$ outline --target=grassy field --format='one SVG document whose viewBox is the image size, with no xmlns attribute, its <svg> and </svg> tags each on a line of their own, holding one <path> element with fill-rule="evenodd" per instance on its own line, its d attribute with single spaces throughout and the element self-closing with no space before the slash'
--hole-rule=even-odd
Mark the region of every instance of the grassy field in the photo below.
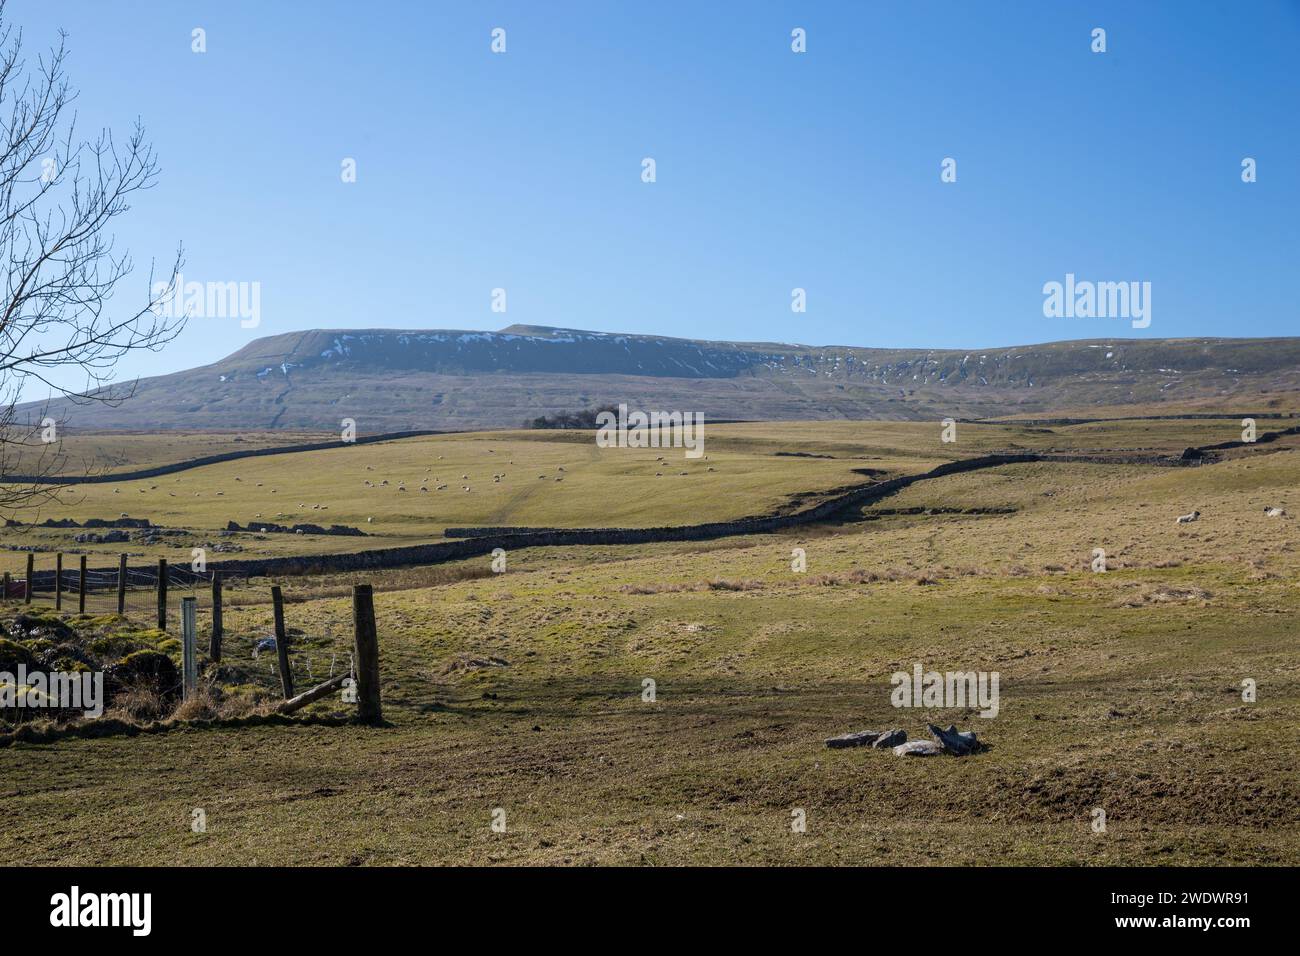
<svg viewBox="0 0 1300 956">
<path fill-rule="evenodd" d="M 867 480 L 862 468 L 888 476 L 925 471 L 944 461 L 1001 451 L 1033 451 L 1084 454 L 1177 455 L 1187 446 L 1238 439 L 1239 421 L 1216 421 L 1120 422 L 1048 428 L 1016 425 L 957 425 L 956 442 L 941 442 L 939 424 L 851 422 L 709 425 L 703 459 L 686 459 L 681 449 L 599 449 L 589 432 L 496 432 L 416 438 L 365 446 L 279 455 L 216 464 L 150 479 L 78 485 L 62 489 L 56 500 L 15 512 L 12 517 L 29 525 L 49 519 L 111 519 L 126 515 L 185 532 L 154 541 L 104 544 L 75 542 L 80 529 L 0 528 L 0 571 L 21 572 L 30 548 L 44 553 L 43 568 L 54 551 L 89 554 L 91 567 L 111 568 L 124 548 L 138 564 L 160 558 L 189 563 L 191 548 L 223 546 L 224 557 L 329 553 L 418 544 L 440 539 L 448 526 L 579 527 L 681 525 L 735 518 L 809 505 L 830 491 Z M 202 434 L 163 441 L 155 436 L 126 436 L 114 459 L 139 467 L 183 460 L 230 448 L 283 444 L 286 436 L 246 435 L 241 445 Z M 258 520 L 283 524 L 343 525 L 364 530 L 368 537 L 273 534 L 220 534 L 231 520 L 243 525 Z M 110 437 L 90 435 L 66 438 L 65 457 L 110 456 Z"/>
<path fill-rule="evenodd" d="M 890 515 L 805 532 L 688 544 L 512 552 L 505 575 L 489 575 L 486 560 L 375 577 L 387 727 L 189 728 L 155 736 L 13 745 L 0 751 L 0 804 L 19 825 L 0 828 L 0 850 L 22 859 L 39 832 L 46 861 L 63 863 L 370 864 L 494 863 L 1293 864 L 1300 862 L 1300 761 L 1292 744 L 1300 715 L 1296 522 L 1263 516 L 1264 505 L 1300 508 L 1300 456 L 1285 450 L 1193 469 L 1051 463 L 1020 465 L 922 483 L 869 508 L 1015 508 L 1011 514 Z M 545 524 L 567 515 L 589 525 L 598 506 L 626 516 L 682 517 L 675 500 L 744 513 L 762 510 L 797 488 L 831 487 L 873 455 L 900 470 L 947 456 L 910 444 L 932 427 L 736 426 L 706 449 L 731 500 L 656 498 L 649 513 L 627 504 L 587 444 L 540 435 L 438 439 L 413 447 L 407 484 L 440 455 L 490 473 L 512 454 L 542 491 L 510 512 Z M 300 684 L 347 653 L 352 577 L 285 581 Z M 894 709 L 889 675 L 919 662 L 927 669 L 998 671 L 1002 684 L 999 716 L 983 719 L 972 709 Z M 976 730 L 991 748 L 980 755 L 909 760 L 876 750 L 826 750 L 825 736 L 895 726 L 923 738 L 926 720 Z M 1113 437 L 1073 429 L 985 436 L 978 440 L 1172 449 L 1213 439 L 1222 423 L 1126 423 Z M 266 695 L 275 687 L 267 658 L 252 659 L 252 642 L 270 632 L 270 607 L 251 590 L 229 615 L 228 662 Z M 586 505 L 562 498 L 573 486 L 535 478 L 566 461 L 572 475 L 591 468 Z M 654 486 L 649 460 L 627 462 L 627 487 Z M 835 459 L 776 458 L 773 449 L 837 455 Z M 206 811 L 207 833 L 190 832 L 193 808 Z M 806 549 L 807 572 L 791 571 L 791 550 Z M 1089 570 L 1096 547 L 1106 550 L 1107 574 Z M 1258 682 L 1258 701 L 1242 701 L 1242 680 Z M 699 475 L 699 462 L 673 492 L 686 495 Z M 793 810 L 806 812 L 807 832 L 791 832 Z M 338 478 L 340 495 L 359 483 L 360 471 Z M 1106 833 L 1090 828 L 1096 808 L 1106 810 Z M 1173 518 L 1196 508 L 1202 520 L 1178 526 Z M 321 713 L 345 712 L 334 699 L 312 706 Z M 505 811 L 505 833 L 490 827 L 496 809 Z M 656 682 L 655 702 L 642 700 L 645 679 Z"/>
</svg>

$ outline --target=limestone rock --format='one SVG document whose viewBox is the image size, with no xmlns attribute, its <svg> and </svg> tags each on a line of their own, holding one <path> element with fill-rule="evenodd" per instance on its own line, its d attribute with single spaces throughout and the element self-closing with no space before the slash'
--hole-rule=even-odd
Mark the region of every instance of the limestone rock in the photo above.
<svg viewBox="0 0 1300 956">
<path fill-rule="evenodd" d="M 943 747 L 935 741 L 915 740 L 900 745 L 893 748 L 894 755 L 919 757 L 940 755 L 944 753 Z"/>
</svg>

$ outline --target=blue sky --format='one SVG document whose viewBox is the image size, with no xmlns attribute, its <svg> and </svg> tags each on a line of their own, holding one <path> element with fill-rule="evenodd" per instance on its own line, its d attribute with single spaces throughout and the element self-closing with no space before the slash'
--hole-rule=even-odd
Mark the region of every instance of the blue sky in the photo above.
<svg viewBox="0 0 1300 956">
<path fill-rule="evenodd" d="M 499 328 L 512 322 L 710 338 L 872 346 L 964 348 L 1107 336 L 1296 335 L 1296 279 L 1300 204 L 1300 2 L 1120 2 L 575 2 L 133 2 L 10 0 L 8 14 L 33 52 L 67 29 L 81 126 L 124 129 L 141 116 L 163 163 L 161 183 L 118 222 L 117 237 L 139 263 L 135 284 L 118 292 L 122 307 L 144 296 L 147 264 L 186 244 L 186 280 L 261 282 L 261 327 L 244 330 L 235 319 L 198 319 L 162 354 L 130 359 L 124 375 L 150 375 L 211 362 L 259 336 L 312 327 Z M 1152 325 L 1138 332 L 1122 319 L 1044 319 L 1042 285 L 1070 272 L 1088 280 L 1152 282 Z M 492 288 L 507 289 L 508 314 L 490 311 Z M 790 312 L 791 288 L 807 289 L 807 313 Z M 806 28 L 808 53 L 790 52 L 792 28 Z M 1258 183 L 1241 183 L 1240 161 L 1257 159 Z M 1090 52 L 1092 28 L 1107 29 L 1107 53 Z M 944 157 L 957 159 L 957 183 L 939 182 Z M 507 30 L 507 53 L 489 51 L 492 28 Z M 206 29 L 208 52 L 191 53 L 192 28 Z M 642 158 L 657 160 L 657 183 L 641 182 Z M 343 158 L 356 158 L 357 183 L 340 181 Z"/>
</svg>

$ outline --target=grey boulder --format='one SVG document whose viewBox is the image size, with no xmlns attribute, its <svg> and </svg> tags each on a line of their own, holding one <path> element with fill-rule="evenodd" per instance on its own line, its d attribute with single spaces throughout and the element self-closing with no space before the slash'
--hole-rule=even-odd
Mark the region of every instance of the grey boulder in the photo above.
<svg viewBox="0 0 1300 956">
<path fill-rule="evenodd" d="M 872 745 L 882 736 L 881 732 L 871 731 L 860 731 L 826 739 L 824 744 L 829 748 L 836 749 Z"/>
<path fill-rule="evenodd" d="M 894 755 L 920 757 L 941 755 L 944 751 L 942 746 L 935 741 L 915 740 L 897 746 L 893 748 Z"/>
<path fill-rule="evenodd" d="M 945 729 L 941 729 L 932 724 L 927 724 L 927 729 L 944 751 L 956 756 L 964 756 L 976 752 L 980 747 L 974 732 L 959 732 L 954 725 L 950 725 Z"/>
</svg>

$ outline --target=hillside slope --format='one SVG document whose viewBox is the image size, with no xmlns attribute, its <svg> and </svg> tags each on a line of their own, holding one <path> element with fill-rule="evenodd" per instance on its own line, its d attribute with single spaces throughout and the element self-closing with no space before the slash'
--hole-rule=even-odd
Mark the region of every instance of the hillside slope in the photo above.
<svg viewBox="0 0 1300 956">
<path fill-rule="evenodd" d="M 993 416 L 1135 404 L 1294 411 L 1300 386 L 1300 338 L 1268 339 L 1095 340 L 980 350 L 920 350 L 719 342 L 514 325 L 501 331 L 311 330 L 261 338 L 214 364 L 140 381 L 134 397 L 116 408 L 68 403 L 54 408 L 74 428 L 173 429 L 335 429 L 342 418 L 354 418 L 362 432 L 425 428 L 511 427 L 542 414 L 622 402 L 638 408 L 701 411 L 710 419 L 922 419 Z"/>
</svg>

